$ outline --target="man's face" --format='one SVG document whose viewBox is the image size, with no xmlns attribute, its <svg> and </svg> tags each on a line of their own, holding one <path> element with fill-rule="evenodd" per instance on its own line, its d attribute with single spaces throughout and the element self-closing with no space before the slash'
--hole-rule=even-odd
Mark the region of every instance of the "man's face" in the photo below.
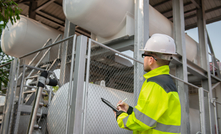
<svg viewBox="0 0 221 134">
<path fill-rule="evenodd" d="M 143 67 L 145 72 L 147 72 L 151 71 L 151 69 L 149 63 L 149 58 L 151 57 L 145 56 L 144 58 L 144 62 Z"/>
<path fill-rule="evenodd" d="M 157 60 L 157 56 L 155 54 L 147 52 L 146 52 L 143 54 L 142 55 L 144 59 L 144 61 L 143 68 L 144 66 L 144 71 L 148 72 L 152 70 L 152 66 L 153 68 L 154 66 L 155 65 Z"/>
<path fill-rule="evenodd" d="M 144 66 L 144 71 L 147 72 L 151 71 L 151 66 L 150 68 L 151 60 L 150 58 L 152 58 L 151 55 L 153 54 L 147 53 L 149 52 L 144 52 L 145 55 L 150 55 L 150 56 L 144 56 L 144 61 L 143 68 Z"/>
</svg>

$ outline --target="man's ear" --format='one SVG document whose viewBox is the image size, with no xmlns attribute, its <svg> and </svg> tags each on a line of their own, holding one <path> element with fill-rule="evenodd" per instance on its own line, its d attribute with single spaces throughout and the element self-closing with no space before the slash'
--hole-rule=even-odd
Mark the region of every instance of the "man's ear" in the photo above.
<svg viewBox="0 0 221 134">
<path fill-rule="evenodd" d="M 148 61 L 151 66 L 154 62 L 154 61 L 153 57 L 149 57 L 148 60 L 150 61 Z"/>
</svg>

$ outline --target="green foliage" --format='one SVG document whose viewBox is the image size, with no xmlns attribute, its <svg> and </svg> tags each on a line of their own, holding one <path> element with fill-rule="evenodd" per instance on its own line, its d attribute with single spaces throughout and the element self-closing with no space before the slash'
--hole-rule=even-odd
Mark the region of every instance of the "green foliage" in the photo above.
<svg viewBox="0 0 221 134">
<path fill-rule="evenodd" d="M 17 3 L 12 0 L 0 0 L 0 22 L 3 21 L 3 24 L 0 24 L 0 30 L 1 28 L 0 34 L 2 31 L 2 29 L 6 27 L 6 24 L 8 23 L 9 19 L 12 24 L 13 24 L 17 21 L 15 20 L 19 20 L 20 19 L 19 14 L 20 14 L 22 10 L 19 8 Z"/>
<path fill-rule="evenodd" d="M 2 91 L 2 93 L 6 93 L 6 90 L 2 90 L 7 87 L 9 79 L 9 69 L 7 68 L 10 68 L 10 64 L 5 66 L 1 68 L 0 69 L 0 82 L 1 86 L 0 87 L 0 91 Z"/>
<path fill-rule="evenodd" d="M 1 83 L 0 87 L 0 90 L 4 92 L 2 93 L 5 93 L 5 90 L 2 90 L 2 87 L 5 87 L 6 89 L 9 80 L 9 76 L 10 64 L 6 65 L 0 68 L 0 85 Z M 9 62 L 13 60 L 13 57 L 6 55 L 1 49 L 0 47 L 0 65 L 2 65 Z"/>
<path fill-rule="evenodd" d="M 13 24 L 18 20 L 20 19 L 19 14 L 20 14 L 22 10 L 19 8 L 17 3 L 12 0 L 0 0 L 0 33 L 1 36 L 2 31 L 6 26 L 6 25 L 9 21 Z M 7 87 L 7 86 L 9 79 L 9 74 L 10 64 L 5 66 L 4 66 L 0 68 L 0 90 L 2 90 L 2 87 Z M 13 60 L 13 58 L 12 57 L 7 55 L 2 51 L 1 46 L 0 48 L 0 65 L 2 65 L 9 62 Z M 3 90 L 3 93 L 5 93 L 5 90 Z M 1 23 L 2 22 L 4 23 Z"/>
</svg>

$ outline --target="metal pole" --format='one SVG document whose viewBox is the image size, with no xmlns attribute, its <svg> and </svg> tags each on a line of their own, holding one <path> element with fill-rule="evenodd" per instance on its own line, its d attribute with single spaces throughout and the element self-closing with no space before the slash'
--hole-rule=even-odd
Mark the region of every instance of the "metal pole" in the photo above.
<svg viewBox="0 0 221 134">
<path fill-rule="evenodd" d="M 219 130 L 217 118 L 217 111 L 216 106 L 216 102 L 215 101 L 213 102 L 214 108 L 214 112 L 215 118 L 216 130 L 216 134 L 218 134 L 219 131 L 217 130 Z"/>
<path fill-rule="evenodd" d="M 52 47 L 65 41 L 70 40 L 68 39 L 73 38 L 74 35 L 70 36 L 64 39 L 50 45 L 46 46 L 43 48 L 41 48 L 31 52 L 20 57 L 18 58 L 20 59 L 28 56 L 33 54 L 42 50 L 44 50 L 50 47 Z"/>
<path fill-rule="evenodd" d="M 10 117 L 11 112 L 13 103 L 15 90 L 14 85 L 16 73 L 17 63 L 18 62 L 16 58 L 12 61 L 12 62 L 10 70 L 10 72 L 9 81 L 8 86 L 9 84 L 6 97 L 4 110 L 3 113 L 4 113 L 3 116 L 3 120 L 2 124 L 1 129 L 2 134 L 6 134 L 10 133 L 9 131 L 10 121 L 12 117 Z"/>
<path fill-rule="evenodd" d="M 38 87 L 36 91 L 36 94 L 35 99 L 33 103 L 33 105 L 32 112 L 30 116 L 31 118 L 30 119 L 29 126 L 27 132 L 27 134 L 32 134 L 34 127 L 34 126 L 36 122 L 36 117 L 38 116 L 36 116 L 38 111 L 40 99 L 41 99 L 41 96 L 43 88 L 42 87 Z"/>
<path fill-rule="evenodd" d="M 88 92 L 89 83 L 90 69 L 90 61 L 91 57 L 90 59 L 91 53 L 91 41 L 92 43 L 91 39 L 89 39 L 88 50 L 87 61 L 86 76 L 86 82 L 85 86 L 84 99 L 83 98 L 84 102 L 84 113 L 83 128 L 83 132 L 82 130 L 83 134 L 85 134 L 86 117 L 87 110 L 87 106 Z"/>
<path fill-rule="evenodd" d="M 208 43 L 207 39 L 206 28 L 206 22 L 205 17 L 206 19 L 205 12 L 205 8 L 204 4 L 205 0 L 197 0 L 197 2 L 200 6 L 202 8 L 198 8 L 197 11 L 197 23 L 198 29 L 199 41 L 199 45 L 200 55 L 199 53 L 201 60 L 200 58 L 201 63 L 201 67 L 207 70 L 207 75 L 208 79 L 206 80 L 202 80 L 202 86 L 203 88 L 209 90 L 208 99 L 212 100 L 212 91 L 210 67 L 209 62 L 208 51 L 208 47 L 207 43 Z M 215 123 L 211 120 L 215 118 L 214 117 L 212 114 L 214 113 L 213 111 L 214 109 L 212 105 L 211 106 L 211 101 L 209 101 L 208 106 L 208 111 L 204 111 L 208 113 L 210 115 L 205 117 L 208 118 L 209 122 L 210 125 L 206 124 L 206 133 L 215 133 L 214 127 Z"/>
<path fill-rule="evenodd" d="M 125 57 L 137 62 L 141 64 L 143 64 L 143 62 L 133 58 L 118 51 L 103 44 L 95 41 L 91 39 L 92 42 L 99 45 L 100 46 L 111 51 L 112 51 Z M 141 57 L 141 56 L 140 55 L 140 57 Z"/>
<path fill-rule="evenodd" d="M 41 58 L 35 66 L 36 67 L 40 64 L 47 54 L 51 49 L 53 47 L 49 47 Z M 56 39 L 55 39 L 53 43 L 57 42 L 57 41 L 61 36 L 60 34 L 59 37 L 58 35 Z M 30 77 L 34 71 L 35 70 L 32 70 L 27 77 Z M 47 42 L 50 43 L 52 42 Z M 29 63 L 28 65 L 30 65 Z"/>
<path fill-rule="evenodd" d="M 143 6 L 144 20 L 144 45 L 146 43 L 149 38 L 149 0 L 143 0 Z"/>
<path fill-rule="evenodd" d="M 71 46 L 73 42 L 71 39 L 73 38 L 70 38 L 70 40 L 63 43 L 61 53 L 61 59 L 60 74 L 60 80 L 59 78 L 61 85 L 62 85 L 66 83 L 66 81 L 67 83 L 69 78 L 70 72 L 69 73 L 70 68 L 70 65 L 65 64 L 67 63 L 67 58 L 68 56 L 66 55 L 70 54 L 68 50 L 69 46 Z M 75 25 L 73 24 L 66 18 L 65 23 L 65 27 L 64 38 L 68 38 L 67 37 L 72 35 L 72 37 L 75 33 Z"/>
<path fill-rule="evenodd" d="M 144 48 L 144 2 L 143 0 L 134 0 L 134 7 L 135 17 L 134 15 L 135 21 L 135 28 L 134 45 L 134 58 L 139 61 L 142 61 L 141 53 L 143 53 L 139 50 Z M 134 62 L 134 103 L 136 106 L 138 98 L 140 91 L 142 85 L 144 80 L 143 76 L 144 72 L 143 69 L 143 65 L 138 63 L 139 62 Z M 145 20 L 148 20 L 147 17 Z M 145 30 L 148 30 L 147 27 Z M 147 4 L 146 1 L 145 4 Z M 147 7 L 146 5 L 145 7 Z"/>
<path fill-rule="evenodd" d="M 73 73 L 74 69 L 73 71 L 74 66 L 74 62 L 75 58 L 74 59 L 75 49 L 76 39 L 76 35 L 74 35 L 73 41 L 72 54 L 71 65 L 70 72 L 70 76 L 69 87 L 68 91 L 67 106 L 67 111 L 66 120 L 67 118 L 66 127 L 66 134 L 68 134 L 68 129 L 70 120 L 69 118 L 71 110 L 70 108 L 71 98 L 72 92 L 73 88 L 72 90 L 73 85 L 72 87 L 73 79 Z"/>
<path fill-rule="evenodd" d="M 68 134 L 81 134 L 82 132 L 83 119 L 82 121 L 83 115 L 83 93 L 84 84 L 85 68 L 85 62 L 86 58 L 85 57 L 86 53 L 87 39 L 85 36 L 82 35 L 77 37 L 76 56 L 74 72 L 74 86 L 72 90 L 71 98 L 70 106 L 70 115 L 68 119 L 70 120 L 70 123 L 68 125 Z"/>
<path fill-rule="evenodd" d="M 37 57 L 40 53 L 42 51 L 39 51 L 32 59 L 29 63 L 28 65 L 31 65 L 33 62 Z M 41 47 L 43 48 L 48 44 L 52 44 L 51 41 L 52 43 L 52 39 L 48 39 L 44 45 Z"/>
<path fill-rule="evenodd" d="M 201 130 L 202 134 L 206 134 L 205 119 L 205 114 L 204 99 L 204 92 L 203 88 L 199 88 L 198 90 L 199 100 L 199 106 L 200 118 L 200 122 Z"/>
<path fill-rule="evenodd" d="M 23 70 L 21 74 L 20 73 L 20 77 L 22 74 L 22 78 L 20 84 L 20 90 L 18 104 L 18 108 L 17 113 L 15 126 L 14 133 L 17 134 L 19 123 L 21 111 L 20 112 L 19 105 L 21 105 L 23 102 L 23 97 L 22 99 L 23 95 L 23 90 L 24 84 L 25 78 L 24 80 L 25 75 L 26 65 L 23 65 Z"/>
<path fill-rule="evenodd" d="M 220 83 L 221 82 L 218 82 L 214 85 L 213 86 L 211 90 L 215 89 Z"/>
<path fill-rule="evenodd" d="M 176 66 L 176 76 L 184 81 L 182 82 L 178 81 L 176 82 L 179 95 L 180 99 L 181 107 L 181 133 L 185 134 L 189 134 L 190 133 L 189 114 L 189 97 L 188 86 L 184 83 L 188 83 L 187 66 L 186 50 L 185 39 L 185 32 L 184 15 L 183 0 L 172 0 L 173 8 L 173 23 L 174 27 L 173 31 L 173 35 L 175 42 L 178 54 L 182 55 L 182 66 Z"/>
</svg>

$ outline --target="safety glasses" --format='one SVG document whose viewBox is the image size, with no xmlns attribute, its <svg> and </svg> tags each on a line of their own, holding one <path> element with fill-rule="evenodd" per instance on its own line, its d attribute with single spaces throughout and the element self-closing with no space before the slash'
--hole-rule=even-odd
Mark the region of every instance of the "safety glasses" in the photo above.
<svg viewBox="0 0 221 134">
<path fill-rule="evenodd" d="M 141 55 L 143 59 L 145 56 L 153 57 L 157 62 L 157 60 L 154 56 L 147 54 L 143 54 Z"/>
</svg>

